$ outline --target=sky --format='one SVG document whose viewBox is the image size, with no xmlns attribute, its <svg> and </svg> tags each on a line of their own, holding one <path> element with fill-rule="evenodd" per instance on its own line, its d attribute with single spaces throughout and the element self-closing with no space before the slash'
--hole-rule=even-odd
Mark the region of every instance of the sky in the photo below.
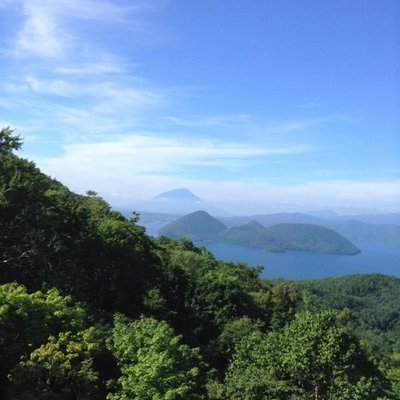
<svg viewBox="0 0 400 400">
<path fill-rule="evenodd" d="M 343 213 L 400 211 L 400 1 L 396 0 L 192 0 L 0 0 L 0 127 L 11 126 L 25 139 L 20 155 L 33 161 L 47 174 L 61 181 L 78 193 L 93 189 L 115 206 L 131 206 L 165 191 L 185 186 L 204 200 L 236 214 L 330 209 Z"/>
</svg>

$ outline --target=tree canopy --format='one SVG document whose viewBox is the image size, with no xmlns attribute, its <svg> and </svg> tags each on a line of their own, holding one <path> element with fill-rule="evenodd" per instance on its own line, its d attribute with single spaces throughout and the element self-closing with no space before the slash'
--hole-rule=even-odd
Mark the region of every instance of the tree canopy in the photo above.
<svg viewBox="0 0 400 400">
<path fill-rule="evenodd" d="M 15 150 L 19 150 L 21 148 L 22 144 L 22 140 L 18 135 L 14 135 L 14 130 L 9 127 L 5 127 L 7 128 L 2 128 L 0 131 L 0 155 L 4 155 L 8 153 L 10 153 Z"/>
<path fill-rule="evenodd" d="M 136 214 L 130 219 L 115 211 L 92 190 L 81 196 L 42 173 L 34 164 L 13 154 L 22 143 L 9 127 L 0 133 L 0 399 L 125 399 L 158 400 L 202 399 L 351 400 L 400 399 L 400 359 L 395 335 L 387 335 L 392 341 L 388 347 L 371 338 L 371 330 L 386 332 L 396 325 L 396 316 L 382 305 L 386 300 L 395 313 L 399 281 L 390 281 L 390 290 L 386 290 L 386 278 L 376 278 L 375 290 L 354 281 L 336 282 L 329 290 L 320 283 L 307 287 L 283 281 L 260 280 L 261 268 L 250 268 L 243 264 L 217 261 L 211 253 L 186 239 L 153 238 L 147 235 Z M 361 294 L 369 290 L 381 293 L 378 307 L 370 307 Z M 354 313 L 323 310 L 347 307 Z"/>
</svg>

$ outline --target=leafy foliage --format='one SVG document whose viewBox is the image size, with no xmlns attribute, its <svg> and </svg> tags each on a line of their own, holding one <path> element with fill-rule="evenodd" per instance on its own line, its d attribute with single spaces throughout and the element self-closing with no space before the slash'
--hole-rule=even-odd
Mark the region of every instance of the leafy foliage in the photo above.
<svg viewBox="0 0 400 400">
<path fill-rule="evenodd" d="M 282 333 L 271 333 L 266 335 L 256 332 L 243 340 L 238 346 L 226 378 L 226 394 L 229 399 L 263 399 L 267 398 L 343 400 L 368 399 L 376 399 L 379 373 L 360 347 L 356 339 L 340 324 L 340 316 L 331 312 L 323 312 L 318 314 L 299 314 L 293 322 L 286 326 Z"/>
<path fill-rule="evenodd" d="M 156 400 L 167 399 L 172 400 L 199 399 L 199 385 L 202 363 L 201 357 L 198 349 L 192 349 L 181 343 L 181 338 L 174 335 L 173 331 L 165 322 L 143 317 L 136 321 L 129 323 L 120 316 L 116 316 L 110 347 L 121 369 L 121 377 L 117 380 L 116 391 L 108 396 L 109 399 Z"/>
<path fill-rule="evenodd" d="M 98 308 L 134 313 L 139 311 L 133 307 L 138 304 L 146 287 L 145 281 L 152 273 L 153 262 L 150 238 L 145 235 L 143 228 L 136 225 L 136 219 L 127 220 L 121 214 L 110 210 L 109 205 L 97 196 L 79 196 L 69 191 L 66 187 L 42 174 L 34 165 L 11 154 L 0 157 L 0 266 L 0 282 L 17 281 L 24 284 L 31 290 L 38 290 L 55 286 L 65 293 L 71 294 L 77 299 L 91 303 Z"/>
<path fill-rule="evenodd" d="M 72 304 L 71 298 L 60 296 L 57 290 L 52 289 L 46 293 L 36 292 L 28 295 L 24 287 L 13 284 L 0 285 L 0 388 L 4 388 L 7 373 L 16 365 L 21 355 L 28 354 L 38 346 L 46 342 L 49 335 L 55 335 L 64 330 L 76 332 L 84 327 L 86 315 L 83 309 L 79 306 Z"/>
<path fill-rule="evenodd" d="M 218 399 L 312 399 L 316 400 L 373 399 L 380 395 L 392 400 L 400 398 L 397 321 L 399 281 L 373 276 L 368 283 L 360 278 L 351 278 L 347 281 L 316 282 L 315 287 L 281 282 L 269 282 L 258 278 L 262 268 L 249 268 L 245 265 L 218 261 L 206 250 L 185 239 L 150 238 L 138 224 L 138 215 L 128 219 L 114 210 L 92 190 L 83 197 L 72 193 L 65 186 L 41 173 L 34 164 L 12 154 L 20 145 L 20 139 L 8 128 L 0 132 L 0 399 L 139 399 L 143 400 Z M 349 307 L 360 321 L 349 325 L 364 337 L 361 342 L 351 331 L 342 314 L 320 311 L 320 307 L 335 308 Z M 372 342 L 368 339 L 374 335 L 383 339 Z"/>
<path fill-rule="evenodd" d="M 349 309 L 354 315 L 353 327 L 358 333 L 389 354 L 400 354 L 400 279 L 376 274 L 369 275 L 357 275 L 319 280 L 298 282 L 294 283 L 299 289 L 308 291 L 319 298 L 321 306 L 327 309 L 341 310 L 345 308 Z"/>
<path fill-rule="evenodd" d="M 13 370 L 9 376 L 11 386 L 5 397 L 14 398 L 49 400 L 55 398 L 65 400 L 81 398 L 95 398 L 97 390 L 98 375 L 93 369 L 93 360 L 91 355 L 97 344 L 91 340 L 92 329 L 74 335 L 70 332 L 61 333 L 56 337 L 50 336 L 48 342 L 33 351 L 28 358 L 24 357 Z"/>
<path fill-rule="evenodd" d="M 22 144 L 22 139 L 18 136 L 14 135 L 14 130 L 9 127 L 7 127 L 0 130 L 0 155 L 4 155 L 10 153 L 14 150 L 17 150 L 21 148 Z"/>
</svg>

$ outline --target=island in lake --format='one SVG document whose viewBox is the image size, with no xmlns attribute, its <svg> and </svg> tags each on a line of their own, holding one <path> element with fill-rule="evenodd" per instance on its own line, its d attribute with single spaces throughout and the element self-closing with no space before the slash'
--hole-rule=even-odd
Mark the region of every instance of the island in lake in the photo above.
<svg viewBox="0 0 400 400">
<path fill-rule="evenodd" d="M 360 249 L 343 236 L 331 229 L 314 224 L 302 223 L 281 223 L 266 227 L 256 221 L 252 221 L 246 224 L 229 228 L 220 221 L 204 211 L 196 211 L 175 220 L 164 226 L 158 231 L 160 235 L 175 239 L 184 237 L 194 241 L 211 240 L 248 247 L 258 248 L 273 252 L 300 251 L 306 251 L 318 253 L 352 255 L 360 253 Z"/>
</svg>

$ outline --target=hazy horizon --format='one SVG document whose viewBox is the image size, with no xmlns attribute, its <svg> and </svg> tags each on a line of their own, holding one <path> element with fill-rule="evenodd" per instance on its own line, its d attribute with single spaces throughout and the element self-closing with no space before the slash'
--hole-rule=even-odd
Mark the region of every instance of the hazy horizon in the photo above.
<svg viewBox="0 0 400 400">
<path fill-rule="evenodd" d="M 0 126 L 14 126 L 25 141 L 19 154 L 34 161 L 44 172 L 66 184 L 78 194 L 92 188 L 114 206 L 135 205 L 165 191 L 184 186 L 210 204 L 236 214 L 330 210 L 340 213 L 400 212 L 399 65 L 397 16 L 400 12 L 400 2 L 394 0 L 376 1 L 340 0 L 333 2 L 310 0 L 216 2 L 212 1 L 156 0 L 151 2 L 120 0 L 0 0 L 2 23 L 0 30 Z"/>
<path fill-rule="evenodd" d="M 275 204 L 271 203 L 259 204 L 257 208 L 253 205 L 244 205 L 233 204 L 228 200 L 221 202 L 210 202 L 204 199 L 200 196 L 187 188 L 175 188 L 170 191 L 159 193 L 152 197 L 139 202 L 134 202 L 130 201 L 126 202 L 115 202 L 111 204 L 115 209 L 126 212 L 171 214 L 182 215 L 197 211 L 204 210 L 214 216 L 249 216 L 259 214 L 290 213 L 300 213 L 320 215 L 323 218 L 332 213 L 331 217 L 335 214 L 338 216 L 371 214 L 382 215 L 391 213 L 374 209 L 345 207 L 343 208 L 326 208 L 316 205 L 289 204 Z M 169 194 L 176 191 L 188 192 L 181 198 L 178 196 L 168 197 Z M 193 194 L 193 201 L 186 197 Z M 163 195 L 167 196 L 160 199 Z"/>
</svg>

